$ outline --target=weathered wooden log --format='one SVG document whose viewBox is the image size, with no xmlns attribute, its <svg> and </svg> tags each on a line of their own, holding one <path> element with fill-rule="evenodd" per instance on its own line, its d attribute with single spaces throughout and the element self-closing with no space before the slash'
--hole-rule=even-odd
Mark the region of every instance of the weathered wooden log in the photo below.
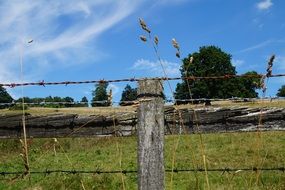
<svg viewBox="0 0 285 190">
<path fill-rule="evenodd" d="M 261 113 L 261 108 L 249 108 L 245 107 L 225 108 L 206 108 L 196 109 L 197 120 L 194 118 L 194 109 L 179 109 L 182 118 L 179 118 L 178 111 L 171 106 L 165 106 L 165 134 L 175 134 L 181 132 L 181 122 L 183 123 L 183 127 L 190 133 L 195 132 L 196 123 L 198 123 L 199 127 L 202 132 L 236 131 L 243 130 L 252 130 L 256 129 L 260 118 L 264 129 L 285 130 L 285 108 L 263 108 Z M 61 114 L 60 113 L 37 116 L 26 114 L 26 125 L 28 136 L 41 137 L 56 137 L 65 136 L 71 133 L 75 136 L 110 135 L 131 135 L 135 133 L 137 122 L 137 113 L 133 112 L 126 112 L 124 113 L 113 113 L 108 116 L 96 115 Z M 22 114 L 0 114 L 0 138 L 7 137 L 20 137 L 22 133 Z"/>
</svg>

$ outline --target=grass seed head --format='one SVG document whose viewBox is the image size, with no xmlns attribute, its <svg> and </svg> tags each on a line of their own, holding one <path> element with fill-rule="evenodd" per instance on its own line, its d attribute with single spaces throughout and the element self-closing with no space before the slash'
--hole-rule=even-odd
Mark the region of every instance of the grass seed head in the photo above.
<svg viewBox="0 0 285 190">
<path fill-rule="evenodd" d="M 273 65 L 273 62 L 275 58 L 275 55 L 273 54 L 270 59 L 268 63 L 269 65 Z"/>
<path fill-rule="evenodd" d="M 146 24 L 143 19 L 139 18 L 140 26 L 141 24 L 142 29 L 149 33 L 151 32 L 148 28 Z"/>
<path fill-rule="evenodd" d="M 22 146 L 24 145 L 24 143 L 22 139 L 19 140 Z"/>
<path fill-rule="evenodd" d="M 139 21 L 142 28 L 146 27 L 146 24 L 142 18 L 139 18 Z"/>
<path fill-rule="evenodd" d="M 147 40 L 147 38 L 145 36 L 141 35 L 140 34 L 140 39 L 144 42 L 148 41 Z"/>
<path fill-rule="evenodd" d="M 159 40 L 157 36 L 155 36 L 154 39 L 155 44 L 158 45 Z"/>
<path fill-rule="evenodd" d="M 194 59 L 193 56 L 191 56 L 189 62 L 191 64 L 192 64 Z"/>
<path fill-rule="evenodd" d="M 176 52 L 176 57 L 179 58 L 180 58 L 180 52 L 178 52 L 180 51 Z"/>
<path fill-rule="evenodd" d="M 179 45 L 174 37 L 172 40 L 172 44 L 174 48 L 176 48 L 179 52 Z"/>
</svg>

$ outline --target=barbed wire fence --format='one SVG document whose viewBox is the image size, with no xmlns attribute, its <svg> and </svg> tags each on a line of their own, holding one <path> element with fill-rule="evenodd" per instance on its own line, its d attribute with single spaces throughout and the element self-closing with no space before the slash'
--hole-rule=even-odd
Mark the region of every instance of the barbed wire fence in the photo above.
<svg viewBox="0 0 285 190">
<path fill-rule="evenodd" d="M 97 170 L 93 171 L 75 170 L 48 170 L 48 169 L 44 171 L 29 171 L 29 175 L 44 174 L 58 173 L 75 174 L 79 173 L 106 174 L 110 174 L 119 173 L 123 175 L 129 173 L 135 173 L 138 171 L 136 170 L 130 170 L 132 171 L 127 170 L 111 171 L 107 171 Z M 214 168 L 216 169 L 211 168 L 207 168 L 208 173 L 209 172 L 226 172 L 247 171 L 279 171 L 284 172 L 284 168 L 282 167 L 278 167 L 266 168 L 262 167 L 256 168 L 258 167 L 253 167 L 251 168 Z M 193 168 L 183 169 L 171 168 L 173 169 L 166 169 L 165 172 L 172 173 L 189 172 L 193 171 L 198 172 L 202 172 L 206 170 L 202 168 L 198 168 L 194 169 Z M 0 171 L 0 175 L 4 176 L 9 175 L 19 175 L 27 172 L 19 171 L 12 171 L 14 172 L 6 171 Z M 243 100 L 243 98 L 230 98 L 228 99 L 210 99 L 209 100 L 214 101 L 235 100 Z M 63 104 L 68 103 L 72 104 L 74 103 L 68 102 L 41 102 L 40 105 L 43 104 Z M 185 99 L 186 100 L 179 100 L 180 101 L 203 101 L 207 100 L 209 99 Z M 35 85 L 37 83 L 30 83 L 31 85 Z M 22 84 L 18 84 L 15 86 L 22 86 Z M 174 102 L 178 101 L 178 100 L 173 100 L 170 102 Z M 157 80 L 157 78 L 152 78 L 154 79 L 149 79 L 152 80 Z M 31 103 L 31 105 L 38 104 L 36 103 Z M 252 100 L 261 100 L 257 98 L 255 99 Z M 10 87 L 10 84 L 5 85 Z M 30 104 L 28 103 L 24 103 L 28 105 Z M 169 102 L 167 99 L 166 102 Z M 12 105 L 13 103 L 9 104 Z"/>
<path fill-rule="evenodd" d="M 109 80 L 68 81 L 50 82 L 41 81 L 39 82 L 17 83 L 1 83 L 0 86 L 9 87 L 13 88 L 27 86 L 40 86 L 44 87 L 52 85 L 69 85 L 92 84 L 126 82 L 138 82 L 146 80 L 166 81 L 177 80 L 191 81 L 202 80 L 227 80 L 233 78 L 256 78 L 261 80 L 262 88 L 264 96 L 261 99 L 257 98 L 241 98 L 209 99 L 201 98 L 193 99 L 189 91 L 191 99 L 175 99 L 174 97 L 170 100 L 165 100 L 166 104 L 170 102 L 177 106 L 177 102 L 188 102 L 192 103 L 196 101 L 228 101 L 255 100 L 264 100 L 269 99 L 265 97 L 266 88 L 265 79 L 273 77 L 284 77 L 285 74 L 272 74 L 272 66 L 273 58 L 268 67 L 266 75 L 233 75 L 213 76 L 201 77 L 197 76 L 179 77 L 167 77 L 166 71 L 164 77 L 146 78 L 133 78 Z M 242 171 L 255 172 L 258 180 L 258 172 L 263 171 L 270 171 L 285 172 L 284 167 L 264 167 L 260 161 L 263 157 L 258 153 L 261 148 L 261 134 L 258 127 L 258 131 L 256 139 L 256 156 L 256 162 L 258 166 L 248 167 L 239 167 L 209 168 L 207 164 L 208 160 L 205 144 L 202 134 L 199 128 L 199 119 L 196 114 L 192 120 L 195 120 L 197 131 L 200 136 L 199 140 L 200 146 L 199 150 L 201 154 L 203 163 L 203 167 L 199 166 L 198 159 L 192 147 L 189 148 L 192 156 L 193 168 L 180 168 L 176 167 L 176 154 L 180 141 L 181 135 L 188 133 L 184 128 L 183 133 L 179 132 L 177 139 L 173 146 L 171 162 L 171 167 L 164 169 L 164 172 L 171 173 L 170 189 L 173 189 L 174 173 L 195 172 L 201 172 L 205 173 L 206 184 L 208 189 L 211 189 L 208 172 L 222 172 L 221 175 L 227 172 L 237 173 Z M 69 156 L 60 142 L 57 138 L 54 138 L 52 143 L 45 144 L 47 151 L 34 161 L 33 164 L 40 161 L 47 154 L 50 149 L 53 149 L 54 154 L 56 155 L 56 150 L 55 146 L 59 146 L 70 166 L 75 169 L 69 170 L 67 169 L 52 170 L 48 169 L 36 170 L 32 170 L 28 160 L 28 151 L 27 142 L 23 146 L 22 156 L 23 158 L 25 171 L 0 171 L 0 175 L 4 176 L 12 175 L 17 176 L 17 178 L 33 175 L 48 175 L 53 173 L 76 174 L 121 174 L 122 189 L 126 189 L 124 175 L 131 173 L 138 173 L 138 170 L 133 170 L 123 169 L 122 164 L 122 147 L 119 147 L 117 140 L 116 143 L 116 155 L 118 159 L 119 170 L 79 170 L 75 168 Z M 49 102 L 27 103 L 23 102 L 1 103 L 0 105 L 6 105 L 11 106 L 16 104 L 27 105 L 46 105 L 50 104 L 54 105 L 69 104 L 84 104 L 87 102 Z M 82 129 L 94 120 L 92 118 L 84 124 L 80 126 L 64 137 L 68 137 Z M 182 116 L 179 108 L 175 107 L 175 109 L 178 113 L 178 119 L 180 127 L 185 128 Z M 137 101 L 121 101 L 124 103 L 130 103 L 139 104 L 142 102 L 149 101 L 147 97 Z M 159 60 L 161 60 L 156 47 L 159 38 L 155 37 L 155 41 L 154 48 Z M 259 116 L 259 126 L 262 126 L 262 117 L 263 113 L 261 109 Z M 144 30 L 150 35 L 149 29 L 145 26 Z M 94 101 L 93 103 L 106 103 L 106 101 Z M 113 121 L 114 129 L 120 126 L 116 126 L 116 122 Z M 113 120 L 115 121 L 116 113 L 113 113 Z M 26 134 L 23 140 L 27 141 L 27 139 Z M 180 58 L 180 51 L 177 47 L 179 56 Z M 23 115 L 25 115 L 24 107 L 23 109 Z M 83 188 L 85 184 L 81 181 Z M 113 101 L 112 103 L 122 103 Z M 174 120 L 176 120 L 174 112 Z M 23 126 L 25 120 L 23 118 Z M 151 35 L 149 38 L 152 39 Z"/>
</svg>

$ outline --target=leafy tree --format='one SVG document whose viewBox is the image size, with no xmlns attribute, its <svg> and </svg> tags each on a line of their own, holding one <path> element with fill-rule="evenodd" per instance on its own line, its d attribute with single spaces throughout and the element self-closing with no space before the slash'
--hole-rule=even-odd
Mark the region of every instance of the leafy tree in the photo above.
<svg viewBox="0 0 285 190">
<path fill-rule="evenodd" d="M 0 86 L 0 103 L 10 103 L 14 100 L 13 99 L 9 94 L 4 87 Z M 0 109 L 1 109 L 9 107 L 10 106 L 4 105 L 0 105 Z"/>
<path fill-rule="evenodd" d="M 45 102 L 54 102 L 54 98 L 51 96 L 49 96 L 45 98 Z"/>
<path fill-rule="evenodd" d="M 39 104 L 43 102 L 44 102 L 45 99 L 43 98 L 39 98 L 37 97 L 32 99 L 33 103 L 38 103 Z"/>
<path fill-rule="evenodd" d="M 74 99 L 68 96 L 62 99 L 64 100 L 62 101 L 66 102 L 65 105 L 65 107 L 73 107 L 74 105 Z"/>
<path fill-rule="evenodd" d="M 133 88 L 128 84 L 127 84 L 122 93 L 121 99 L 120 101 L 120 105 L 124 105 L 127 103 L 124 101 L 133 101 L 137 99 L 137 88 Z"/>
<path fill-rule="evenodd" d="M 110 102 L 108 102 L 108 96 L 107 91 L 108 83 L 104 83 L 106 82 L 102 83 L 99 83 L 95 85 L 96 88 L 95 89 L 92 93 L 93 96 L 91 105 L 93 106 L 91 107 L 106 106 L 110 106 Z"/>
<path fill-rule="evenodd" d="M 33 99 L 32 99 L 28 97 L 25 97 L 23 98 L 25 103 L 33 103 Z M 18 103 L 22 103 L 23 99 L 22 101 L 22 97 L 20 98 L 19 98 L 15 101 Z"/>
<path fill-rule="evenodd" d="M 51 102 L 66 102 L 64 101 L 63 100 L 62 98 L 58 96 L 55 96 L 50 98 L 51 100 Z"/>
<path fill-rule="evenodd" d="M 88 107 L 88 101 L 87 97 L 84 96 L 81 100 L 80 102 L 81 104 L 80 105 L 84 107 Z"/>
<path fill-rule="evenodd" d="M 277 94 L 275 94 L 279 97 L 285 97 L 285 85 L 281 85 L 283 86 L 279 89 Z"/>
<path fill-rule="evenodd" d="M 177 84 L 175 96 L 176 99 L 190 99 L 189 87 L 190 87 L 193 98 L 220 98 L 243 97 L 257 97 L 257 93 L 255 91 L 258 86 L 256 79 L 248 78 L 228 78 L 230 79 L 223 80 L 219 79 L 215 80 L 189 80 L 188 83 L 185 79 L 182 83 Z M 235 67 L 231 63 L 231 55 L 224 52 L 219 48 L 215 46 L 204 46 L 199 49 L 199 52 L 195 52 L 187 57 L 183 59 L 183 64 L 180 70 L 183 78 L 184 77 L 196 76 L 201 77 L 214 76 L 235 75 L 236 73 Z M 245 74 L 258 74 L 254 71 Z M 191 57 L 194 59 L 190 64 Z"/>
<path fill-rule="evenodd" d="M 260 88 L 260 80 L 258 77 L 252 78 L 248 78 L 244 77 L 246 78 L 238 78 L 236 79 L 238 84 L 236 86 L 238 90 L 235 91 L 237 97 L 250 98 L 254 98 L 258 96 L 258 93 L 255 91 Z M 258 73 L 255 71 L 249 71 L 242 75 L 248 75 L 252 76 L 256 75 L 257 77 Z"/>
</svg>

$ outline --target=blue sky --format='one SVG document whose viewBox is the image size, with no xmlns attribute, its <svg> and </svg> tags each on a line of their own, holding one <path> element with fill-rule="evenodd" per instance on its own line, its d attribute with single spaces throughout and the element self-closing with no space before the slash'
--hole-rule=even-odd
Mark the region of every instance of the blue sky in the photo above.
<svg viewBox="0 0 285 190">
<path fill-rule="evenodd" d="M 145 77 L 164 76 L 150 45 L 139 40 L 139 36 L 143 33 L 138 23 L 138 18 L 143 18 L 153 33 L 159 37 L 159 51 L 165 65 L 168 76 L 173 77 L 180 76 L 179 69 L 181 64 L 175 56 L 175 51 L 171 45 L 171 39 L 176 38 L 180 45 L 182 58 L 206 45 L 216 45 L 228 53 L 232 54 L 232 62 L 240 74 L 250 70 L 255 70 L 260 73 L 264 73 L 267 66 L 267 61 L 272 54 L 276 54 L 276 60 L 273 67 L 273 73 L 285 73 L 285 1 L 281 0 L 154 0 L 60 0 L 54 1 L 36 0 L 10 0 L 0 2 L 0 83 L 8 83 L 21 82 L 20 59 L 21 54 L 23 58 L 23 82 L 54 81 L 112 79 L 117 79 L 135 77 Z M 61 96 L 70 96 L 79 101 L 85 95 L 90 100 L 94 85 L 67 85 L 69 86 L 24 87 L 24 95 L 32 97 Z M 285 78 L 269 79 L 267 95 L 274 96 L 280 86 L 285 83 Z M 113 89 L 115 101 L 119 101 L 123 89 L 127 83 L 113 83 L 108 86 Z M 15 98 L 21 97 L 21 88 L 8 88 L 9 93 Z M 171 96 L 168 88 L 166 85 L 166 96 Z M 171 82 L 172 88 L 175 89 L 175 83 Z M 29 39 L 33 39 L 33 43 L 28 43 Z"/>
</svg>

